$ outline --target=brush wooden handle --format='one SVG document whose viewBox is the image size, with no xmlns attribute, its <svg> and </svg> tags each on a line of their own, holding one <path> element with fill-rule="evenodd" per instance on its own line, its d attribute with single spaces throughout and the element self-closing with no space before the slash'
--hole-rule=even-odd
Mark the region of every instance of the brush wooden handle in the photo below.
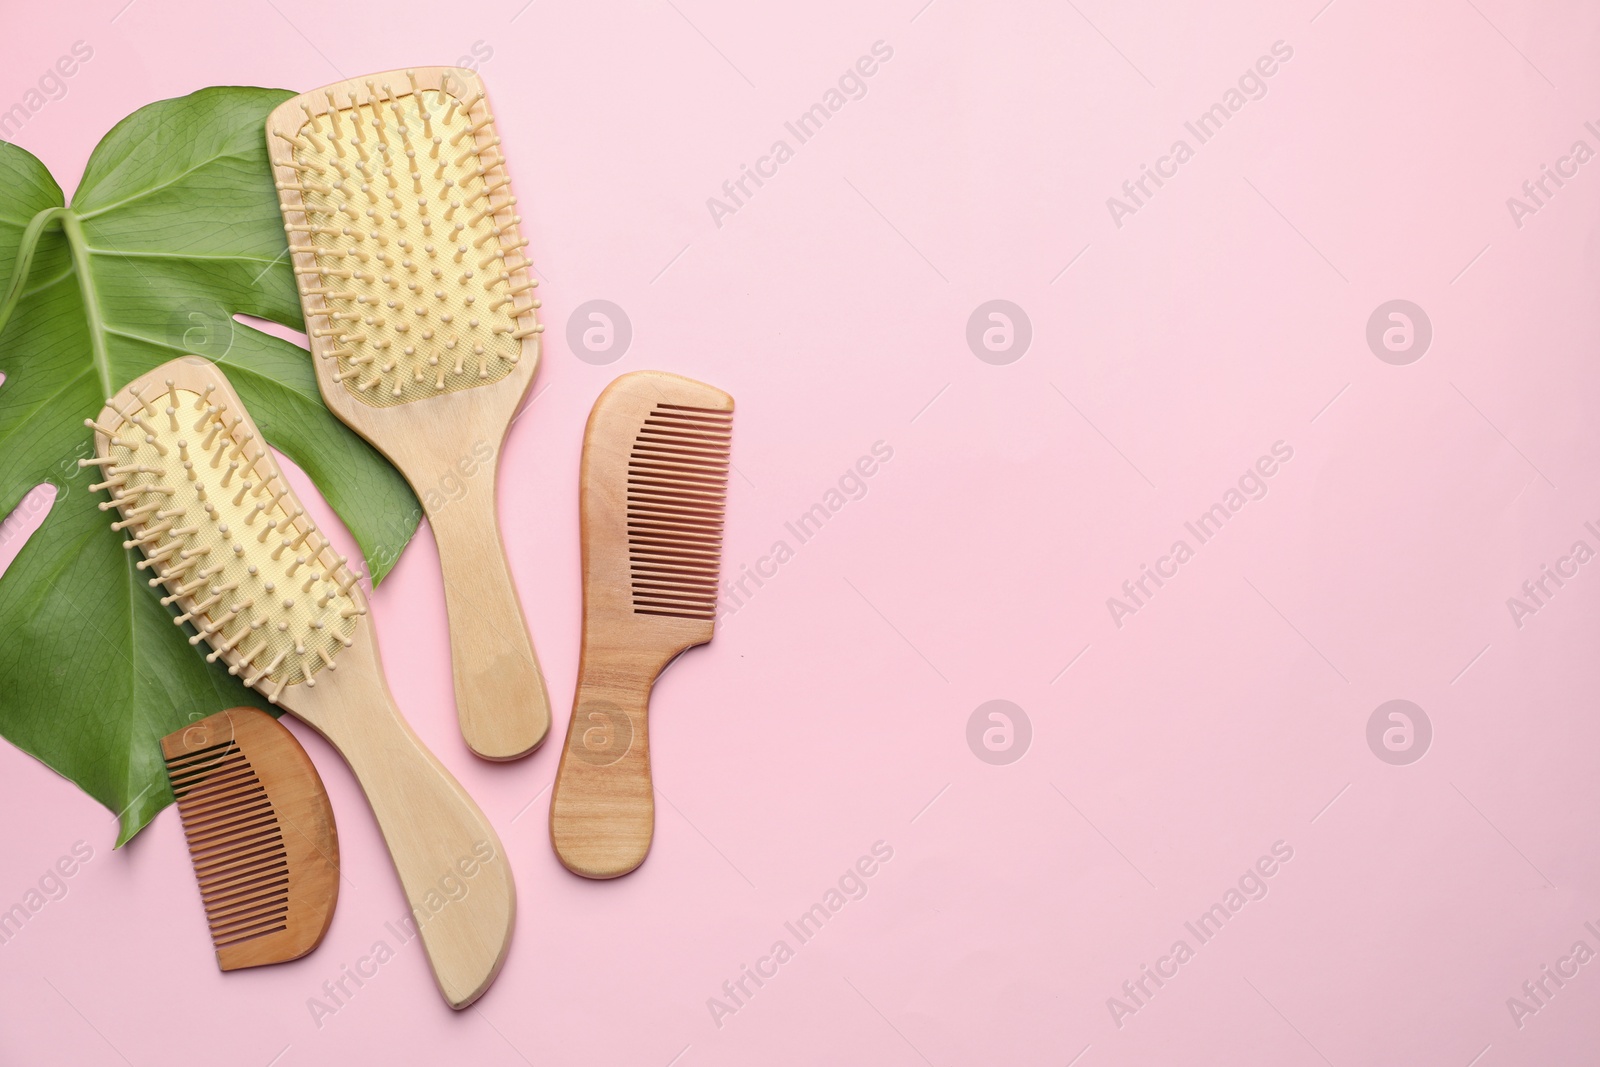
<svg viewBox="0 0 1600 1067">
<path fill-rule="evenodd" d="M 479 467 L 459 499 L 440 497 L 427 512 L 437 546 L 449 618 L 453 676 L 459 725 L 468 747 L 481 758 L 502 761 L 523 757 L 544 742 L 551 719 L 547 691 L 505 555 L 497 519 L 495 485 L 496 463 L 492 460 Z M 432 494 L 424 494 L 425 509 Z"/>
<path fill-rule="evenodd" d="M 387 685 L 365 596 L 352 572 L 305 515 L 228 381 L 212 362 L 192 355 L 165 364 L 124 387 L 102 410 L 96 429 L 96 463 L 103 463 L 123 519 L 112 528 L 135 530 L 143 559 L 136 564 L 173 590 L 162 603 L 177 603 L 183 612 L 174 621 L 191 621 L 214 649 L 209 657 L 326 736 L 354 770 L 377 816 L 442 993 L 453 1008 L 465 1007 L 483 993 L 502 965 L 517 907 L 511 873 L 499 840 L 479 809 L 400 717 Z M 153 517 L 160 510 L 164 520 L 152 531 L 130 515 Z M 200 411 L 201 419 L 185 432 L 183 420 Z M 165 396 L 165 417 L 156 417 L 158 398 Z M 219 828 L 237 833 L 242 827 L 226 821 Z M 244 503 L 252 493 L 269 499 Z M 137 438 L 124 424 L 145 431 Z"/>
<path fill-rule="evenodd" d="M 552 793 L 550 820 L 552 843 L 560 861 L 575 874 L 598 879 L 618 877 L 636 869 L 646 858 L 653 836 L 654 808 L 648 737 L 648 706 L 651 687 L 658 668 L 644 675 L 622 656 L 598 657 L 586 649 L 566 739 Z"/>
<path fill-rule="evenodd" d="M 383 675 L 369 625 L 359 628 L 355 643 L 315 688 L 295 687 L 283 702 L 330 741 L 351 767 L 369 801 L 390 852 L 442 994 L 454 1009 L 464 1009 L 485 992 L 501 967 L 514 924 L 516 900 L 512 874 L 500 840 L 477 805 L 412 730 L 396 708 Z"/>
</svg>

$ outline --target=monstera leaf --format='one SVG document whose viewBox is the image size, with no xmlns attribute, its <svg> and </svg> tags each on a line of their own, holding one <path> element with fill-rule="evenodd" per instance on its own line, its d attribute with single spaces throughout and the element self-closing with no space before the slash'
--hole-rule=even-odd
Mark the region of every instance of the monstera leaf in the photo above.
<svg viewBox="0 0 1600 1067">
<path fill-rule="evenodd" d="M 0 315 L 0 518 L 40 483 L 54 483 L 58 495 L 46 519 L 0 579 L 0 733 L 73 781 L 121 817 L 120 845 L 172 800 L 160 762 L 158 737 L 208 713 L 261 700 L 220 667 L 207 665 L 122 546 L 89 486 L 98 475 L 75 464 L 93 451 L 84 420 L 97 415 L 106 397 L 139 374 L 180 355 L 199 354 L 221 365 L 268 441 L 306 472 L 358 540 L 376 582 L 413 533 L 421 511 L 400 475 L 323 407 L 308 353 L 292 344 L 235 322 L 236 312 L 304 330 L 264 143 L 264 118 L 289 92 L 226 86 L 146 106 L 119 123 L 96 147 L 70 207 L 44 164 L 17 146 L 0 142 L 0 278 L 10 275 Z"/>
</svg>

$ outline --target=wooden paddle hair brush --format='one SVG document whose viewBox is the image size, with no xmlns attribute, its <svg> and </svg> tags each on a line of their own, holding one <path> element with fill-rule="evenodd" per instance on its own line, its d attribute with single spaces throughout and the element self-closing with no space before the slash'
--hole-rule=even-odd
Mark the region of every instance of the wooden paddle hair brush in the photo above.
<svg viewBox="0 0 1600 1067">
<path fill-rule="evenodd" d="M 101 466 L 106 479 L 93 488 L 111 494 L 99 507 L 120 513 L 112 528 L 126 533 L 125 548 L 141 557 L 129 567 L 129 576 L 150 573 L 149 584 L 168 591 L 160 600 L 179 609 L 172 622 L 193 627 L 190 644 L 210 646 L 208 658 L 321 733 L 349 764 L 373 809 L 413 912 L 438 985 L 450 1006 L 463 1009 L 484 992 L 501 968 L 514 920 L 516 903 L 511 871 L 498 838 L 479 808 L 400 716 L 387 683 L 369 610 L 357 576 L 302 507 L 237 393 L 216 365 L 196 355 L 162 364 L 123 387 L 89 425 L 95 430 L 96 457 L 83 463 Z M 469 893 L 436 908 L 439 885 L 468 863 L 474 872 Z"/>
<path fill-rule="evenodd" d="M 480 77 L 465 68 L 425 67 L 347 80 L 285 100 L 267 117 L 267 139 L 320 391 L 329 409 L 388 458 L 409 482 L 426 512 L 438 551 L 447 607 L 457 714 L 462 735 L 472 752 L 492 760 L 517 759 L 543 743 L 550 721 L 546 688 L 502 545 L 496 510 L 496 475 L 503 442 L 533 380 L 540 354 L 537 286 L 492 112 Z M 466 484 L 462 494 L 441 492 L 442 485 Z"/>
</svg>

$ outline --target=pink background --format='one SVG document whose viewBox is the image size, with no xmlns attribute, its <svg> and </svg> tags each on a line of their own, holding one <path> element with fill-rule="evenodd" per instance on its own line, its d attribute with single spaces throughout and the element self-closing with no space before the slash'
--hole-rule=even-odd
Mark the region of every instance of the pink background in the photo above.
<svg viewBox="0 0 1600 1067">
<path fill-rule="evenodd" d="M 765 1064 L 1581 1064 L 1600 1057 L 1600 963 L 1590 962 L 1519 1028 L 1505 1002 L 1600 924 L 1596 752 L 1600 565 L 1590 563 L 1519 629 L 1505 602 L 1600 520 L 1599 163 L 1590 163 L 1519 229 L 1505 203 L 1598 120 L 1600 12 L 1577 2 L 1323 0 L 1172 5 L 823 1 L 779 9 L 706 0 L 348 5 L 252 0 L 237 5 L 119 0 L 35 7 L 0 39 L 0 109 L 80 39 L 95 56 L 16 136 L 70 189 L 101 133 L 136 106 L 219 82 L 309 89 L 346 76 L 480 53 L 545 288 L 548 343 L 534 404 L 512 432 L 499 490 L 507 546 L 564 732 L 578 649 L 577 456 L 589 404 L 616 373 L 664 367 L 724 386 L 739 400 L 725 575 L 787 539 L 795 556 L 658 686 L 652 737 L 660 799 L 654 852 L 639 873 L 607 885 L 573 878 L 552 857 L 545 827 L 557 744 L 511 766 L 475 761 L 455 732 L 438 563 L 425 527 L 374 600 L 383 652 L 403 710 L 499 827 L 519 879 L 520 923 L 501 979 L 473 1010 L 449 1012 L 413 943 L 319 1026 L 307 1004 L 406 909 L 370 813 L 336 754 L 294 723 L 332 791 L 348 874 L 333 927 L 319 951 L 295 964 L 223 976 L 215 970 L 175 811 L 115 854 L 109 814 L 28 756 L 0 745 L 0 907 L 14 903 L 79 839 L 95 856 L 0 954 L 0 1063 L 364 1063 Z M 1280 439 L 1294 450 L 1268 486 L 1119 629 L 1105 603 Z M 1280 39 L 1294 52 L 1252 100 L 1120 229 L 1105 204 Z M 741 208 L 716 226 L 705 203 L 881 39 L 894 57 Z M 853 863 L 881 839 L 894 858 L 720 1028 L 707 1006 Z M 1368 316 L 1390 299 L 1414 300 L 1433 322 L 1432 348 L 1408 367 L 1380 362 L 1364 340 Z M 633 322 L 632 348 L 607 367 L 578 361 L 565 338 L 572 309 L 593 298 L 619 303 Z M 989 699 L 1013 700 L 1032 721 L 1031 746 L 1017 763 L 990 766 L 968 749 L 967 719 Z M 998 297 L 1026 309 L 1033 345 L 1009 366 L 980 362 L 964 338 L 974 308 Z M 1424 708 L 1435 736 L 1420 762 L 1388 765 L 1365 740 L 1373 709 L 1400 697 Z M 1280 840 L 1294 855 L 1208 945 L 1184 929 Z M 784 530 L 879 440 L 894 455 L 807 545 Z M 1119 1028 L 1106 1002 L 1182 937 L 1196 955 Z"/>
</svg>

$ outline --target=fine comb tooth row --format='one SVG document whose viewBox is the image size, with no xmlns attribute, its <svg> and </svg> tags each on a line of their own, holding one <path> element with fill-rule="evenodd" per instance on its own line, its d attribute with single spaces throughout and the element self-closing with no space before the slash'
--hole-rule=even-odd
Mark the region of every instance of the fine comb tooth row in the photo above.
<svg viewBox="0 0 1600 1067">
<path fill-rule="evenodd" d="M 262 781 L 234 740 L 165 760 L 199 884 L 212 939 L 219 950 L 285 930 L 288 922 L 288 857 L 278 819 Z"/>
<path fill-rule="evenodd" d="M 166 587 L 162 603 L 179 606 L 173 623 L 193 625 L 192 645 L 204 640 L 212 647 L 207 661 L 224 660 L 230 672 L 275 701 L 287 685 L 315 686 L 315 674 L 334 665 L 334 655 L 351 644 L 356 618 L 367 610 L 350 593 L 358 578 L 306 515 L 246 417 L 208 383 L 202 393 L 177 387 L 167 378 L 165 391 L 142 393 L 137 385 L 127 390 L 133 400 L 123 408 L 106 403 L 123 421 L 111 427 L 85 422 L 107 438 L 106 455 L 79 464 L 102 466 L 105 480 L 90 488 L 110 491 L 112 500 L 98 504 L 102 510 L 117 508 L 122 516 L 111 528 L 129 533 L 123 548 L 142 550 L 139 570 L 153 570 L 149 585 Z"/>
<path fill-rule="evenodd" d="M 489 107 L 481 87 L 462 96 L 451 90 L 448 74 L 437 89 L 420 87 L 415 72 L 407 72 L 408 87 L 365 80 L 366 96 L 351 88 L 343 101 L 332 88 L 299 101 L 306 120 L 293 137 L 275 130 L 274 161 L 295 175 L 277 182 L 313 346 L 321 358 L 337 360 L 334 379 L 365 404 L 384 407 L 499 381 L 510 373 L 519 358 L 523 339 L 540 333 L 532 272 Z"/>
<path fill-rule="evenodd" d="M 627 522 L 633 610 L 637 614 L 701 620 L 714 620 L 730 452 L 732 412 L 659 402 L 654 406 L 635 437 L 628 463 Z"/>
</svg>

